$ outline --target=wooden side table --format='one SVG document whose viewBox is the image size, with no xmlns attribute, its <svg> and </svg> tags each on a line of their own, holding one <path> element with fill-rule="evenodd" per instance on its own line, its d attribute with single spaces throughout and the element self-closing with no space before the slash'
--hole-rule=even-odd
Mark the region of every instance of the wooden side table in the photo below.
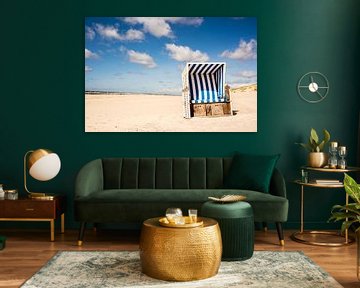
<svg viewBox="0 0 360 288">
<path fill-rule="evenodd" d="M 50 241 L 54 241 L 55 220 L 60 216 L 61 218 L 61 233 L 64 233 L 64 219 L 66 204 L 64 196 L 55 196 L 53 200 L 41 200 L 26 198 L 20 198 L 16 200 L 0 200 L 0 221 L 46 221 L 50 222 Z"/>
</svg>

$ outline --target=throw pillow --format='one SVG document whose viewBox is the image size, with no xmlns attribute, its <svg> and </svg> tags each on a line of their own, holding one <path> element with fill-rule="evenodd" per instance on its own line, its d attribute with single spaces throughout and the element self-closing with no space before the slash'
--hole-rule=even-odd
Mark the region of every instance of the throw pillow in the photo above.
<svg viewBox="0 0 360 288">
<path fill-rule="evenodd" d="M 275 165 L 280 156 L 279 154 L 275 155 L 258 155 L 244 154 L 236 153 L 233 158 L 228 175 L 224 178 L 224 187 L 228 189 L 240 189 L 251 190 L 268 193 L 271 179 Z"/>
</svg>

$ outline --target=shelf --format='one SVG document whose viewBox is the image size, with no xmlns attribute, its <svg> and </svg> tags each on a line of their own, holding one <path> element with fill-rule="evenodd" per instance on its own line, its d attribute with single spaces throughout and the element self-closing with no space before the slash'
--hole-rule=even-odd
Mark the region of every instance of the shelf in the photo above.
<svg viewBox="0 0 360 288">
<path fill-rule="evenodd" d="M 314 171 L 325 172 L 336 173 L 353 172 L 360 171 L 360 167 L 348 167 L 345 169 L 340 169 L 322 168 L 317 168 L 305 166 L 302 166 L 301 169 L 311 170 Z"/>
<path fill-rule="evenodd" d="M 334 184 L 319 184 L 314 182 L 304 183 L 300 181 L 302 180 L 295 180 L 294 183 L 296 183 L 296 184 L 310 187 L 327 188 L 343 188 L 344 186 L 342 182 Z"/>
</svg>

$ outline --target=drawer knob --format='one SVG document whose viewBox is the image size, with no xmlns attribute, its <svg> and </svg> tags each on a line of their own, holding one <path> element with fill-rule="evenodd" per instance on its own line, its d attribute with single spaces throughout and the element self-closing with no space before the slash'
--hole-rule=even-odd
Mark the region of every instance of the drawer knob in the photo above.
<svg viewBox="0 0 360 288">
<path fill-rule="evenodd" d="M 36 209 L 32 208 L 26 208 L 26 211 L 34 211 Z"/>
</svg>

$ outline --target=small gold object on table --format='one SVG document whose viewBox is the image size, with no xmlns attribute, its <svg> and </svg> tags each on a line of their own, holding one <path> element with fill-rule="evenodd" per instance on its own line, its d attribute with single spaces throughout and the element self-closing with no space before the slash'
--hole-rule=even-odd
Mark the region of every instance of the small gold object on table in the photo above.
<svg viewBox="0 0 360 288">
<path fill-rule="evenodd" d="M 222 245 L 220 229 L 217 221 L 210 218 L 199 217 L 198 221 L 204 223 L 200 226 L 196 227 L 184 227 L 181 229 L 171 227 L 165 227 L 161 225 L 159 220 L 164 218 L 160 217 L 149 219 L 143 222 L 140 239 L 140 257 L 142 272 L 151 277 L 158 279 L 169 281 L 187 281 L 205 279 L 216 275 L 220 266 L 222 251 Z M 192 225 L 187 223 L 180 225 Z"/>
<path fill-rule="evenodd" d="M 11 189 L 9 190 L 4 190 L 5 192 L 5 199 L 10 200 L 17 200 L 18 198 L 18 190 L 16 189 Z"/>
<path fill-rule="evenodd" d="M 201 221 L 193 222 L 191 217 L 187 216 L 184 217 L 184 224 L 177 224 L 169 222 L 167 218 L 165 217 L 159 219 L 159 222 L 161 226 L 173 228 L 186 228 L 199 227 L 199 226 L 203 225 L 203 221 Z"/>
</svg>

